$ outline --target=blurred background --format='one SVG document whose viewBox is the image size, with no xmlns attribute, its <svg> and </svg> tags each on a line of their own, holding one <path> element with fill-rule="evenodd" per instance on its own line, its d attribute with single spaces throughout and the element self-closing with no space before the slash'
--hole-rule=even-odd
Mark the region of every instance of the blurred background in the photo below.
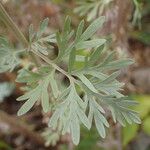
<svg viewBox="0 0 150 150">
<path fill-rule="evenodd" d="M 139 102 L 135 109 L 139 111 L 142 121 L 142 125 L 129 125 L 124 128 L 117 124 L 111 123 L 111 127 L 108 131 L 106 139 L 100 139 L 100 138 L 95 128 L 93 127 L 90 132 L 82 128 L 81 131 L 81 140 L 79 145 L 75 147 L 71 141 L 69 135 L 61 138 L 57 137 L 57 134 L 50 132 L 52 131 L 47 131 L 46 119 L 41 112 L 41 108 L 37 107 L 25 116 L 21 117 L 16 116 L 17 111 L 20 107 L 20 103 L 16 102 L 16 98 L 22 94 L 20 90 L 20 85 L 15 82 L 16 75 L 15 71 L 10 73 L 0 74 L 0 150 L 150 150 L 150 0 L 98 0 L 102 2 L 96 13 L 91 10 L 98 6 L 97 0 L 86 1 L 74 0 L 1 0 L 5 8 L 13 20 L 20 28 L 23 33 L 27 36 L 28 32 L 28 28 L 31 23 L 36 27 L 38 27 L 40 21 L 47 17 L 49 18 L 49 32 L 58 31 L 56 30 L 61 29 L 66 15 L 71 16 L 73 26 L 76 27 L 81 19 L 82 18 L 87 20 L 87 24 L 99 16 L 102 15 L 106 16 L 106 22 L 103 28 L 97 34 L 98 37 L 102 36 L 111 35 L 112 39 L 110 48 L 118 52 L 118 57 L 122 57 L 126 56 L 132 58 L 136 61 L 134 65 L 121 71 L 121 77 L 118 79 L 126 83 L 124 94 L 131 96 L 134 99 Z M 20 47 L 20 45 L 10 30 L 0 21 L 0 36 L 6 36 L 12 42 L 15 47 Z M 49 134 L 43 137 L 44 130 Z M 81 11 L 80 6 L 84 6 Z M 92 2 L 92 6 L 88 7 Z M 47 140 L 46 144 L 43 143 Z"/>
</svg>

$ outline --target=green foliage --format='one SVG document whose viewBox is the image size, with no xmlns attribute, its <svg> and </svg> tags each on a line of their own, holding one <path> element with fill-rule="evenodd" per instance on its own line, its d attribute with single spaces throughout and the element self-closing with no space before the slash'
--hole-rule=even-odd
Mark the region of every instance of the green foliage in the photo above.
<svg viewBox="0 0 150 150">
<path fill-rule="evenodd" d="M 28 48 L 29 52 L 31 48 L 32 49 L 39 52 L 44 55 L 48 55 L 49 54 L 49 50 L 50 50 L 53 48 L 49 46 L 51 45 L 48 45 L 48 43 L 55 43 L 55 34 L 50 35 L 48 36 L 44 35 L 45 32 L 48 26 L 48 23 L 49 19 L 47 19 L 49 18 L 45 19 L 41 22 L 39 27 L 39 31 L 35 32 L 34 29 L 33 25 L 31 24 L 29 28 L 29 42 L 30 46 Z"/>
<path fill-rule="evenodd" d="M 8 71 L 12 71 L 20 64 L 19 60 L 20 62 L 18 55 L 20 51 L 15 51 L 14 47 L 13 49 L 12 47 L 9 43 L 8 40 L 2 37 L 0 37 L 0 73 Z"/>
<path fill-rule="evenodd" d="M 145 31 L 147 32 L 143 31 L 145 32 L 141 31 L 138 31 L 140 32 L 135 32 L 131 33 L 131 37 L 134 39 L 136 39 L 144 44 L 149 46 L 150 45 L 150 41 L 149 43 L 150 39 L 150 32 Z"/>
<path fill-rule="evenodd" d="M 132 97 L 138 101 L 139 105 L 135 106 L 134 107 L 135 110 L 139 112 L 140 117 L 142 120 L 142 124 L 140 125 L 135 124 L 133 125 L 128 125 L 124 128 L 123 129 L 123 146 L 126 147 L 129 143 L 129 142 L 133 141 L 134 138 L 138 136 L 138 131 L 142 131 L 149 135 L 150 133 L 149 122 L 150 124 L 150 114 L 149 116 L 150 110 L 150 96 L 148 95 L 133 95 Z"/>
<path fill-rule="evenodd" d="M 140 118 L 143 119 L 147 116 L 149 115 L 150 111 L 150 96 L 148 95 L 136 95 L 132 97 L 134 98 L 139 102 L 139 106 L 138 104 L 135 109 L 139 112 Z"/>
<path fill-rule="evenodd" d="M 14 89 L 14 85 L 10 83 L 6 82 L 2 82 L 4 83 L 0 83 L 0 102 L 2 102 L 5 98 L 6 97 L 10 96 L 12 93 Z"/>
<path fill-rule="evenodd" d="M 143 128 L 144 132 L 148 134 L 149 136 L 150 134 L 150 116 L 146 118 L 143 123 Z"/>
<path fill-rule="evenodd" d="M 91 129 L 92 130 L 88 131 L 83 128 L 81 128 L 81 141 L 77 147 L 76 146 L 75 150 L 88 150 L 86 149 L 91 150 L 96 150 L 100 149 L 97 145 L 97 141 L 99 138 L 98 134 L 97 133 L 95 128 L 91 128 Z"/>
<path fill-rule="evenodd" d="M 124 128 L 123 129 L 123 145 L 124 147 L 128 145 L 127 144 L 133 140 L 136 136 L 138 134 L 137 131 L 138 133 L 138 128 L 139 128 L 137 124 L 133 124 L 135 125 L 128 125 Z"/>
<path fill-rule="evenodd" d="M 3 141 L 0 140 L 0 149 L 13 150 L 14 150 L 11 146 Z"/>
<path fill-rule="evenodd" d="M 103 12 L 109 5 L 113 0 L 86 0 L 84 1 L 79 1 L 77 2 L 78 6 L 74 9 L 74 12 L 77 13 L 81 16 L 85 16 L 86 14 L 87 18 L 87 21 L 90 21 L 97 18 L 98 16 L 102 15 Z"/>
<path fill-rule="evenodd" d="M 45 146 L 49 146 L 50 145 L 55 146 L 56 145 L 60 138 L 59 132 L 55 131 L 52 131 L 50 128 L 46 128 L 44 132 L 43 131 L 42 135 L 46 141 Z"/>
<path fill-rule="evenodd" d="M 142 5 L 141 1 L 137 0 L 133 0 L 134 6 L 135 6 L 135 10 L 133 16 L 133 21 L 132 22 L 135 26 L 137 23 L 138 27 L 142 28 L 141 27 L 142 10 Z"/>
<path fill-rule="evenodd" d="M 139 104 L 139 105 L 134 108 L 138 111 L 139 111 L 140 116 L 143 121 L 142 122 L 141 128 L 145 133 L 149 135 L 150 133 L 150 129 L 149 125 L 150 121 L 150 96 L 148 95 L 135 95 L 137 96 L 133 96 L 138 100 Z"/>
<path fill-rule="evenodd" d="M 26 88 L 27 92 L 16 100 L 25 102 L 19 110 L 17 115 L 22 115 L 28 112 L 37 102 L 41 103 L 44 112 L 52 111 L 53 113 L 52 117 L 50 118 L 49 125 L 55 132 L 56 129 L 60 136 L 62 134 L 70 133 L 74 144 L 78 144 L 80 140 L 80 125 L 83 124 L 89 131 L 93 122 L 94 122 L 98 132 L 103 139 L 106 135 L 105 127 L 109 127 L 109 124 L 107 120 L 103 106 L 110 110 L 113 116 L 114 122 L 119 121 L 123 126 L 128 122 L 129 124 L 134 123 L 140 123 L 138 113 L 129 108 L 137 103 L 127 97 L 125 97 L 119 92 L 122 88 L 123 84 L 116 80 L 116 79 L 119 74 L 118 70 L 133 63 L 133 61 L 129 59 L 116 60 L 115 52 L 107 53 L 104 52 L 106 41 L 106 39 L 97 39 L 93 38 L 94 34 L 101 28 L 105 20 L 104 16 L 99 18 L 94 21 L 85 29 L 84 25 L 84 21 L 81 21 L 76 30 L 73 30 L 71 26 L 71 21 L 69 17 L 67 17 L 62 31 L 53 34 L 49 36 L 43 36 L 48 23 L 47 19 L 41 22 L 38 33 L 34 33 L 32 24 L 29 29 L 29 44 L 26 50 L 36 55 L 40 61 L 45 61 L 38 66 L 38 67 L 34 65 L 24 68 L 18 72 L 17 82 L 21 82 L 26 83 Z M 58 48 L 58 54 L 55 59 L 51 60 L 48 54 L 48 50 L 52 48 L 54 43 Z M 60 76 L 67 76 L 68 82 L 65 87 L 61 81 Z M 78 63 L 80 57 L 83 65 L 79 68 L 74 64 Z M 67 68 L 62 68 L 62 62 L 66 61 Z M 85 55 L 80 55 L 83 51 Z M 83 97 L 80 94 L 82 93 Z"/>
</svg>

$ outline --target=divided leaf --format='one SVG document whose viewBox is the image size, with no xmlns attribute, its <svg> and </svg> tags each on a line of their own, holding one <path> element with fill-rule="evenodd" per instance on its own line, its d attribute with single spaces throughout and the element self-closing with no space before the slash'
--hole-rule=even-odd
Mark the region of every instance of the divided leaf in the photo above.
<svg viewBox="0 0 150 150">
<path fill-rule="evenodd" d="M 44 112 L 54 111 L 51 118 L 50 117 L 49 125 L 52 129 L 57 130 L 61 134 L 70 133 L 74 144 L 77 145 L 80 140 L 80 125 L 83 124 L 87 129 L 91 128 L 93 121 L 99 134 L 103 139 L 106 135 L 106 131 L 105 127 L 109 127 L 109 124 L 104 115 L 105 112 L 102 105 L 104 105 L 111 111 L 114 122 L 119 121 L 123 126 L 127 123 L 140 123 L 140 119 L 138 116 L 137 112 L 133 111 L 131 107 L 137 104 L 119 92 L 121 91 L 124 84 L 116 80 L 119 74 L 118 70 L 133 63 L 133 61 L 129 59 L 124 59 L 118 60 L 115 56 L 115 52 L 106 53 L 105 46 L 107 44 L 106 39 L 93 38 L 93 36 L 103 25 L 106 17 L 101 17 L 92 22 L 85 30 L 84 27 L 84 21 L 81 21 L 76 30 L 73 30 L 71 26 L 71 19 L 67 17 L 62 31 L 52 35 L 44 36 L 44 34 L 48 25 L 48 19 L 46 19 L 40 24 L 39 31 L 35 33 L 32 24 L 29 29 L 29 45 L 28 49 L 36 54 L 37 51 L 39 55 L 48 65 L 43 64 L 43 66 L 37 68 L 30 71 L 27 69 L 20 70 L 17 79 L 18 82 L 25 83 L 27 84 L 26 89 L 29 91 L 17 99 L 18 101 L 26 101 L 19 110 L 17 115 L 22 115 L 26 113 L 34 106 L 37 101 L 40 101 Z M 8 42 L 0 37 L 0 62 L 0 72 L 4 66 L 3 70 L 8 70 L 13 69 L 17 66 L 18 60 L 12 49 L 9 49 Z M 84 9 L 82 15 L 86 13 L 86 11 L 91 10 L 89 19 L 93 18 L 99 9 L 97 5 L 93 10 L 91 6 Z M 53 49 L 54 44 L 58 49 L 58 54 L 54 60 L 49 60 L 49 50 Z M 62 74 L 66 76 L 70 81 L 65 83 L 61 81 L 62 77 Z M 66 67 L 64 70 L 62 63 L 66 63 Z M 57 140 L 58 138 L 58 134 L 56 134 Z M 61 80 L 57 81 L 58 77 Z M 81 7 L 77 10 L 82 9 Z M 43 55 L 48 55 L 47 57 Z M 81 97 L 82 94 L 84 98 Z"/>
<path fill-rule="evenodd" d="M 22 101 L 26 100 L 26 101 L 19 110 L 18 113 L 19 116 L 24 114 L 28 112 L 34 105 L 37 101 L 41 100 L 41 104 L 44 112 L 48 112 L 50 108 L 50 100 L 49 87 L 51 87 L 52 92 L 51 92 L 55 98 L 57 98 L 59 93 L 59 92 L 56 81 L 54 77 L 55 73 L 53 70 L 52 72 L 48 74 L 50 75 L 45 76 L 41 81 L 38 81 L 39 83 L 35 88 L 26 93 L 22 96 L 17 99 L 18 101 Z M 29 79 L 35 76 L 36 73 L 32 73 L 31 75 L 30 73 L 30 78 L 28 77 Z M 30 82 L 28 83 L 33 83 L 31 82 Z"/>
<path fill-rule="evenodd" d="M 18 54 L 23 51 L 21 51 L 17 50 L 19 51 L 15 51 L 11 46 L 7 40 L 8 39 L 6 39 L 2 37 L 0 37 L 0 73 L 8 71 L 12 72 L 10 71 L 12 71 L 20 64 L 20 60 Z"/>
<path fill-rule="evenodd" d="M 59 121 L 62 125 L 62 129 L 61 130 L 63 133 L 64 134 L 68 132 L 70 132 L 72 136 L 73 143 L 76 145 L 79 143 L 80 135 L 80 123 L 82 122 L 88 129 L 90 128 L 90 124 L 88 119 L 87 118 L 83 109 L 82 105 L 84 105 L 84 104 L 83 100 L 79 97 L 74 86 L 75 85 L 70 85 L 72 86 L 68 87 L 67 93 L 65 97 L 65 100 L 61 103 L 60 103 L 56 109 L 56 110 L 50 119 L 49 124 L 49 126 L 56 130 Z"/>
</svg>

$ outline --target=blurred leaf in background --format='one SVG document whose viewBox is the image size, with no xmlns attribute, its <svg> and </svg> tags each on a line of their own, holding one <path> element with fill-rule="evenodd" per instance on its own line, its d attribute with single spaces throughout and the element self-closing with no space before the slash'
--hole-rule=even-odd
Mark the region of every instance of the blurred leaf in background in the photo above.
<svg viewBox="0 0 150 150">
<path fill-rule="evenodd" d="M 99 138 L 99 134 L 98 136 L 97 132 L 95 128 L 91 128 L 90 132 L 86 130 L 84 129 L 86 128 L 82 128 L 81 131 L 82 135 L 81 133 L 81 141 L 78 146 L 78 147 L 75 148 L 75 150 L 98 150 L 99 149 L 97 145 L 96 144 Z"/>
<path fill-rule="evenodd" d="M 138 130 L 138 125 L 137 124 L 133 124 L 131 125 L 127 125 L 127 126 L 123 128 L 123 145 L 124 147 L 128 145 L 128 143 L 132 141 L 134 137 L 135 138 L 136 137 Z"/>
<path fill-rule="evenodd" d="M 3 141 L 0 140 L 0 150 L 15 150 L 11 147 L 9 146 L 11 145 L 9 145 Z"/>
<path fill-rule="evenodd" d="M 127 125 L 125 128 L 124 127 L 122 131 L 123 137 L 123 145 L 124 147 L 128 146 L 129 143 L 133 141 L 134 141 L 135 138 L 138 137 L 139 132 L 143 132 L 148 135 L 150 135 L 150 95 L 133 95 L 135 96 L 131 96 L 139 102 L 139 106 L 138 104 L 135 108 L 136 111 L 138 111 L 142 120 L 142 124 L 140 125 L 135 124 L 131 125 Z"/>
<path fill-rule="evenodd" d="M 135 29 L 129 34 L 131 34 L 131 38 L 135 39 L 141 42 L 146 45 L 150 45 L 150 23 L 149 19 L 150 5 L 150 1 L 148 0 L 133 0 L 135 8 L 133 16 L 133 18 L 132 22 L 135 27 Z"/>
<path fill-rule="evenodd" d="M 12 83 L 6 82 L 2 82 L 4 83 L 0 83 L 0 102 L 2 102 L 5 98 L 6 97 L 10 96 L 12 93 L 14 89 L 14 85 Z"/>
</svg>

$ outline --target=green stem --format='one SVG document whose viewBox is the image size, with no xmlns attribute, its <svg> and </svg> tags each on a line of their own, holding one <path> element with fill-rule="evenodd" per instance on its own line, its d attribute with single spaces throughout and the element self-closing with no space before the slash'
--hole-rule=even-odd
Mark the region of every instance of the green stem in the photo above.
<svg viewBox="0 0 150 150">
<path fill-rule="evenodd" d="M 12 29 L 12 30 L 14 34 L 14 36 L 15 34 L 19 41 L 20 41 L 26 46 L 28 46 L 28 42 L 24 35 L 23 34 L 19 29 L 15 23 L 13 21 L 5 10 L 2 4 L 2 2 L 0 2 L 0 13 L 2 17 L 2 20 L 5 24 L 7 26 L 11 29 Z"/>
<path fill-rule="evenodd" d="M 55 69 L 57 70 L 66 76 L 70 81 L 70 82 L 74 82 L 73 81 L 75 82 L 75 80 L 72 76 L 58 66 L 46 57 L 37 51 L 36 52 L 33 50 L 31 50 L 34 54 L 38 56 L 50 65 Z"/>
<path fill-rule="evenodd" d="M 11 18 L 4 8 L 2 4 L 2 2 L 0 2 L 0 13 L 1 17 L 0 19 L 2 19 L 2 20 L 5 24 L 7 26 L 11 29 L 18 40 L 22 42 L 22 44 L 23 44 L 27 47 L 29 46 L 29 42 L 28 41 L 18 27 Z M 31 60 L 33 60 L 37 67 L 38 66 L 39 66 L 37 58 L 29 52 L 29 54 L 31 58 Z"/>
</svg>

